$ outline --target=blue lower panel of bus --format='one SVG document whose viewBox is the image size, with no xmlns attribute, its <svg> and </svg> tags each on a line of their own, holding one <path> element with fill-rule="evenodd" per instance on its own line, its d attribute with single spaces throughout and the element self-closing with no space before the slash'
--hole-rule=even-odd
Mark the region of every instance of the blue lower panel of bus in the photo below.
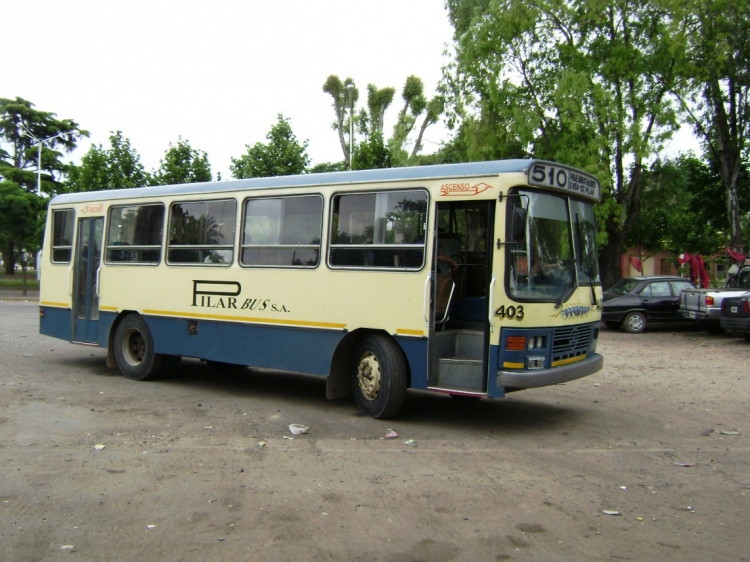
<svg viewBox="0 0 750 562">
<path fill-rule="evenodd" d="M 189 320 L 149 316 L 144 316 L 154 337 L 154 348 L 159 353 L 195 357 L 222 362 L 321 375 L 329 375 L 331 360 L 337 345 L 346 334 L 342 331 L 334 331 L 218 322 L 201 320 L 191 326 Z"/>
<path fill-rule="evenodd" d="M 332 358 L 337 346 L 346 335 L 344 331 L 319 330 L 315 329 L 242 324 L 202 320 L 192 323 L 185 319 L 150 316 L 144 316 L 152 333 L 157 353 L 193 357 L 236 364 L 321 375 L 329 375 Z M 409 364 L 412 388 L 427 389 L 427 339 L 402 337 L 395 338 L 402 348 Z M 41 307 L 45 314 L 40 320 L 40 333 L 67 341 L 73 341 L 71 309 Z M 99 346 L 107 348 L 110 331 L 119 313 L 101 311 L 98 322 Z"/>
<path fill-rule="evenodd" d="M 72 341 L 73 337 L 72 332 L 72 328 L 71 309 L 42 306 L 43 314 L 40 318 L 40 334 L 62 339 L 68 341 Z"/>
</svg>

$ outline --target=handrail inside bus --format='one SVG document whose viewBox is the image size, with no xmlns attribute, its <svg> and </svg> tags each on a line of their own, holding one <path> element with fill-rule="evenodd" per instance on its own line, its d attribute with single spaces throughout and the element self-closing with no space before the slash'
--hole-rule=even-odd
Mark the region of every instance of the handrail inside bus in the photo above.
<svg viewBox="0 0 750 562">
<path fill-rule="evenodd" d="M 496 280 L 496 275 L 497 274 L 493 273 L 488 293 L 488 318 L 489 322 L 490 332 L 494 332 L 493 321 L 493 295 L 494 287 Z"/>
<path fill-rule="evenodd" d="M 430 273 L 427 277 L 425 281 L 424 287 L 423 304 L 423 314 L 426 326 L 429 326 L 429 317 L 428 313 L 429 305 L 429 291 L 431 284 L 432 274 Z"/>
</svg>

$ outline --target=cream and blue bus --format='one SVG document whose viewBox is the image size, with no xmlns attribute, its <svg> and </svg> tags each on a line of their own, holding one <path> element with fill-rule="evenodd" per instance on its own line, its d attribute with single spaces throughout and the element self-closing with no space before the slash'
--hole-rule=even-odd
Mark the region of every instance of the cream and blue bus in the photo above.
<svg viewBox="0 0 750 562">
<path fill-rule="evenodd" d="M 352 396 L 363 413 L 378 419 L 393 416 L 402 408 L 408 389 L 474 397 L 501 398 L 508 392 L 566 382 L 599 371 L 604 361 L 596 351 L 601 315 L 601 285 L 597 266 L 595 208 L 601 186 L 593 175 L 556 163 L 537 160 L 500 161 L 330 173 L 150 187 L 57 195 L 50 202 L 45 236 L 40 298 L 40 333 L 75 343 L 107 348 L 107 364 L 133 380 L 154 380 L 178 369 L 182 357 L 197 358 L 218 369 L 251 366 L 265 371 L 326 376 L 326 394 L 331 399 Z"/>
</svg>

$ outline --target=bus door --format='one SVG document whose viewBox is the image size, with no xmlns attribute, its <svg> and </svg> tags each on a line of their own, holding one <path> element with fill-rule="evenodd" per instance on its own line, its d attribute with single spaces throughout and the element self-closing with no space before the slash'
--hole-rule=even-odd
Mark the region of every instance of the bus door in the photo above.
<svg viewBox="0 0 750 562">
<path fill-rule="evenodd" d="M 73 324 L 73 341 L 84 343 L 98 343 L 99 339 L 98 329 L 99 311 L 99 274 L 101 263 L 101 253 L 103 229 L 103 217 L 79 218 L 78 225 L 74 267 Z"/>
<path fill-rule="evenodd" d="M 494 201 L 462 201 L 458 202 L 441 202 L 437 204 L 435 239 L 432 272 L 434 283 L 432 324 L 430 330 L 430 387 L 469 393 L 486 393 L 489 343 L 489 292 L 491 280 L 493 247 Z"/>
</svg>

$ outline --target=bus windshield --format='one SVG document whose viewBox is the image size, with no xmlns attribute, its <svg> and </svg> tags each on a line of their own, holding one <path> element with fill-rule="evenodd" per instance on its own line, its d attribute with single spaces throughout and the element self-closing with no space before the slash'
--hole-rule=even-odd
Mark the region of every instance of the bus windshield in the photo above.
<svg viewBox="0 0 750 562">
<path fill-rule="evenodd" d="M 510 297 L 523 301 L 557 302 L 568 298 L 577 286 L 599 284 L 596 250 L 596 230 L 593 204 L 560 195 L 519 189 L 511 207 L 508 234 L 510 261 L 508 271 Z"/>
</svg>

